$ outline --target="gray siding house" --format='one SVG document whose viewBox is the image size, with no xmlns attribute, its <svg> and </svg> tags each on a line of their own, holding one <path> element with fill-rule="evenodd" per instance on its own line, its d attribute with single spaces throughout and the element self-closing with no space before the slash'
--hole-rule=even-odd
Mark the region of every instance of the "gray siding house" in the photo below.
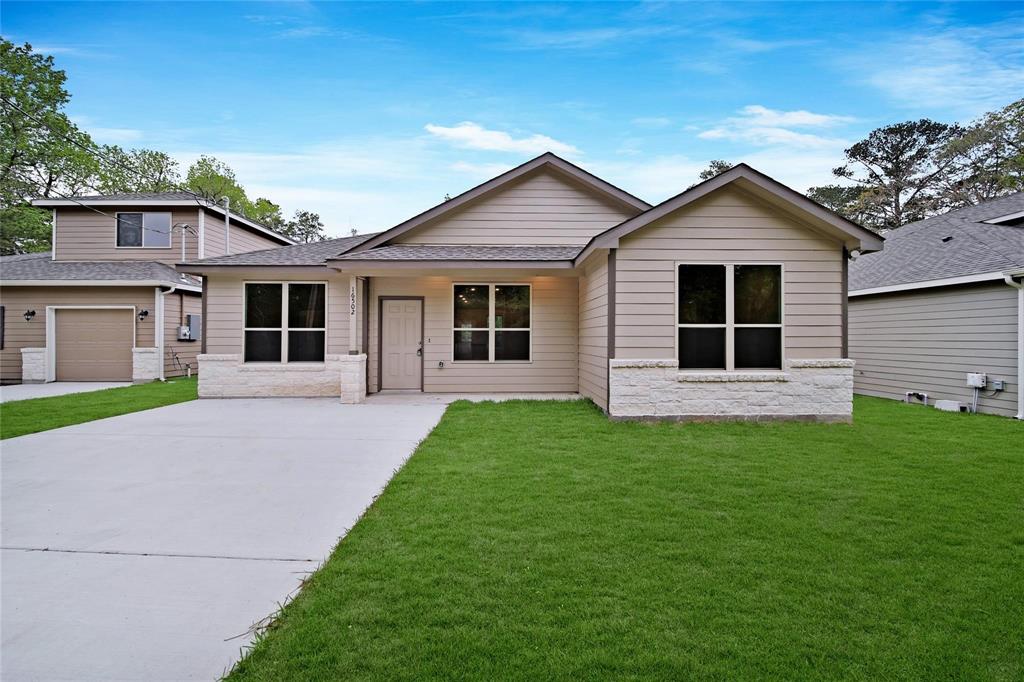
<svg viewBox="0 0 1024 682">
<path fill-rule="evenodd" d="M 737 419 L 784 418 L 848 420 L 851 414 L 852 364 L 845 356 L 845 291 L 848 251 L 881 249 L 880 238 L 743 164 L 654 206 L 554 155 L 545 154 L 381 233 L 181 263 L 178 270 L 205 278 L 206 332 L 199 361 L 201 397 L 280 395 L 341 397 L 346 402 L 360 402 L 368 392 L 403 390 L 449 393 L 581 393 L 615 418 Z"/>
<path fill-rule="evenodd" d="M 929 405 L 936 400 L 950 400 L 973 406 L 975 391 L 967 385 L 967 373 L 986 374 L 986 386 L 978 391 L 977 412 L 1024 418 L 1021 387 L 1024 375 L 1024 192 L 911 224 L 887 233 L 885 251 L 858 257 L 850 267 L 850 355 L 856 362 L 854 384 L 856 393 L 903 400 L 909 391 L 916 403 L 927 393 Z"/>
<path fill-rule="evenodd" d="M 197 369 L 198 339 L 183 339 L 180 329 L 192 320 L 197 335 L 201 329 L 202 279 L 176 272 L 174 264 L 184 258 L 199 258 L 271 248 L 293 242 L 252 221 L 182 191 L 151 194 L 96 195 L 36 200 L 34 205 L 52 210 L 52 251 L 0 258 L 0 383 L 36 383 L 54 381 L 148 381 L 181 375 Z"/>
</svg>

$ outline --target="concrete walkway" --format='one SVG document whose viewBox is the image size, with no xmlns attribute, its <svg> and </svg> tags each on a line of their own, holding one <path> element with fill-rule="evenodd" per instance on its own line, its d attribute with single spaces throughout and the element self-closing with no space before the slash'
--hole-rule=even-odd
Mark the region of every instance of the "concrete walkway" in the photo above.
<svg viewBox="0 0 1024 682">
<path fill-rule="evenodd" d="M 340 404 L 335 400 L 265 399 L 195 401 L 8 440 L 0 448 L 2 520 L 2 679 L 149 680 L 215 679 L 230 667 L 250 640 L 249 627 L 272 613 L 322 561 L 444 413 L 444 405 Z"/>
<path fill-rule="evenodd" d="M 29 399 L 95 391 L 132 385 L 132 382 L 49 382 L 51 383 L 3 385 L 0 389 L 0 403 Z"/>
</svg>

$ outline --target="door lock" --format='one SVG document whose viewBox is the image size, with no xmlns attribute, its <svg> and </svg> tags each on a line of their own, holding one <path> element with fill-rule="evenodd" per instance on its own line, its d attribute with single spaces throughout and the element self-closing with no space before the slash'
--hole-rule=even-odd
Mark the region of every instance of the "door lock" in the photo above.
<svg viewBox="0 0 1024 682">
<path fill-rule="evenodd" d="M 423 353 L 423 343 L 422 340 L 419 344 L 417 351 L 417 356 L 422 357 Z"/>
</svg>

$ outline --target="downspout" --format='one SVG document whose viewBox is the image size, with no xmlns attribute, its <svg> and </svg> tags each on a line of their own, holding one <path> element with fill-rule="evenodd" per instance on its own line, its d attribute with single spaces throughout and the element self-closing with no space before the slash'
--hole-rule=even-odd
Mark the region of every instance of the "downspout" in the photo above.
<svg viewBox="0 0 1024 682">
<path fill-rule="evenodd" d="M 225 255 L 230 255 L 230 198 L 224 195 L 223 199 L 225 207 Z"/>
<path fill-rule="evenodd" d="M 1023 281 L 1015 281 L 1012 274 L 1004 274 L 1004 280 L 1008 285 L 1017 289 L 1018 297 L 1017 316 L 1018 314 L 1017 337 L 1017 391 L 1018 411 L 1015 418 L 1019 420 L 1024 420 L 1024 383 L 1024 273 L 1019 273 Z"/>
<path fill-rule="evenodd" d="M 177 290 L 177 285 L 171 285 L 167 291 L 161 291 L 161 287 L 157 287 L 156 308 L 156 317 L 154 334 L 157 340 L 158 358 L 158 378 L 161 382 L 166 380 L 165 371 L 165 360 L 164 356 L 165 346 L 165 297 Z"/>
</svg>

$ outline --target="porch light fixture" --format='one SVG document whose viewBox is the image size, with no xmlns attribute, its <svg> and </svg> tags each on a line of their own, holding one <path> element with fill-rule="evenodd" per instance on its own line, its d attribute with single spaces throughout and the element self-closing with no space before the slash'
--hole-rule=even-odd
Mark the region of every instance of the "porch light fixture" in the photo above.
<svg viewBox="0 0 1024 682">
<path fill-rule="evenodd" d="M 139 321 L 143 321 L 144 319 L 148 317 L 149 313 L 148 309 L 143 309 L 138 313 L 138 317 Z"/>
<path fill-rule="evenodd" d="M 26 311 L 23 316 L 26 321 L 30 321 L 34 318 L 36 314 L 35 310 L 29 309 L 31 310 L 26 310 Z"/>
</svg>

